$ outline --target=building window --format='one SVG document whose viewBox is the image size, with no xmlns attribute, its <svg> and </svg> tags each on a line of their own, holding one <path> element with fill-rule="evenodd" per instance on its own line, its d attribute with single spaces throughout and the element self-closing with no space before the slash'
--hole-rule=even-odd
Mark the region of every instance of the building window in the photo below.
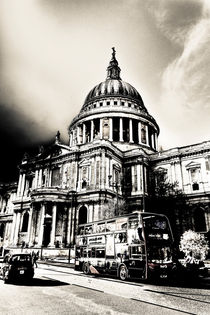
<svg viewBox="0 0 210 315">
<path fill-rule="evenodd" d="M 110 105 L 110 102 L 108 101 L 105 103 L 108 105 Z"/>
<path fill-rule="evenodd" d="M 99 105 L 102 106 L 103 106 L 103 102 L 100 102 Z"/>
<path fill-rule="evenodd" d="M 23 219 L 21 232 L 27 232 L 28 228 L 29 214 L 28 212 L 25 212 L 23 216 Z"/>
<path fill-rule="evenodd" d="M 60 178 L 60 168 L 56 168 L 52 170 L 52 184 L 50 185 L 55 186 L 59 186 L 60 184 L 61 179 Z"/>
<path fill-rule="evenodd" d="M 125 104 L 125 102 L 122 101 L 121 104 L 123 107 Z"/>
<path fill-rule="evenodd" d="M 114 105 L 117 105 L 117 101 L 114 101 Z"/>
<path fill-rule="evenodd" d="M 199 190 L 199 184 L 195 182 L 195 183 L 192 184 L 192 187 L 193 191 Z"/>
<path fill-rule="evenodd" d="M 84 206 L 83 206 L 79 209 L 79 213 L 78 224 L 83 224 L 87 223 L 87 208 Z"/>
<path fill-rule="evenodd" d="M 131 103 L 128 103 L 128 107 L 131 107 Z"/>
<path fill-rule="evenodd" d="M 199 184 L 198 184 L 200 181 L 200 168 L 196 167 L 197 168 L 192 168 L 188 171 L 190 171 L 190 177 L 192 185 L 192 190 L 194 191 L 199 190 Z"/>
</svg>

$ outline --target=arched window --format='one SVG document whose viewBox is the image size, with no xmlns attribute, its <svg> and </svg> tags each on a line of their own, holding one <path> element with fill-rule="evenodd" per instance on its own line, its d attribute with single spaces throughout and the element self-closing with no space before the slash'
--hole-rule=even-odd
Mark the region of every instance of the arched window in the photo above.
<svg viewBox="0 0 210 315">
<path fill-rule="evenodd" d="M 198 232 L 204 232 L 206 231 L 206 227 L 205 214 L 204 210 L 200 208 L 196 209 L 194 213 L 194 217 L 195 231 Z"/>
<path fill-rule="evenodd" d="M 25 212 L 23 216 L 23 219 L 21 232 L 27 232 L 28 228 L 29 213 L 27 212 Z"/>
<path fill-rule="evenodd" d="M 87 223 L 87 208 L 84 206 L 82 206 L 79 210 L 79 217 L 78 224 L 82 224 Z"/>
</svg>

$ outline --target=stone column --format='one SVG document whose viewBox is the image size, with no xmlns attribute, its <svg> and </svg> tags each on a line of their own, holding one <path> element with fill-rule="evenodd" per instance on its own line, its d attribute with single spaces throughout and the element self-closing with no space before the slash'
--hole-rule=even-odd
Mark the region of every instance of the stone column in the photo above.
<svg viewBox="0 0 210 315">
<path fill-rule="evenodd" d="M 38 181 L 38 187 L 40 188 L 42 185 L 42 169 L 39 170 Z"/>
<path fill-rule="evenodd" d="M 80 144 L 81 143 L 80 140 L 80 126 L 77 126 L 77 143 Z"/>
<path fill-rule="evenodd" d="M 21 188 L 22 178 L 22 174 L 19 175 L 18 187 L 17 192 L 17 196 L 19 196 L 21 192 Z"/>
<path fill-rule="evenodd" d="M 140 192 L 141 190 L 141 167 L 139 163 L 137 166 L 137 191 Z"/>
<path fill-rule="evenodd" d="M 14 212 L 12 226 L 10 238 L 10 242 L 13 246 L 14 244 L 14 238 L 15 232 L 16 222 L 17 214 L 18 213 Z"/>
<path fill-rule="evenodd" d="M 32 223 L 32 219 L 33 209 L 31 206 L 29 213 L 29 218 L 27 232 L 28 230 L 27 238 L 26 242 L 30 245 L 31 245 L 30 242 L 31 244 L 30 239 L 31 233 Z"/>
<path fill-rule="evenodd" d="M 67 245 L 70 246 L 71 242 L 71 233 L 72 217 L 72 206 L 71 206 L 67 209 L 68 213 L 68 217 L 67 228 Z"/>
<path fill-rule="evenodd" d="M 44 202 L 41 206 L 41 210 L 39 211 L 41 211 L 40 215 L 39 226 L 38 243 L 38 246 L 41 247 L 43 242 L 44 225 L 45 213 L 45 206 Z"/>
<path fill-rule="evenodd" d="M 134 142 L 133 139 L 133 128 L 132 119 L 129 119 L 129 131 L 130 141 L 128 142 L 133 143 Z"/>
<path fill-rule="evenodd" d="M 14 245 L 17 245 L 18 241 L 19 232 L 20 220 L 20 216 L 21 218 L 20 213 L 19 211 L 16 215 L 16 219 L 15 230 L 14 241 Z"/>
<path fill-rule="evenodd" d="M 57 209 L 57 205 L 58 204 L 54 203 L 52 209 L 52 225 L 51 229 L 50 242 L 49 246 L 51 247 L 55 247 L 55 239 L 56 225 L 56 221 Z"/>
<path fill-rule="evenodd" d="M 141 122 L 138 122 L 138 143 L 141 144 Z"/>
<path fill-rule="evenodd" d="M 113 119 L 111 118 L 109 118 L 109 141 L 113 141 Z"/>
<path fill-rule="evenodd" d="M 152 147 L 154 150 L 154 134 L 152 132 L 151 137 L 151 141 Z"/>
<path fill-rule="evenodd" d="M 72 142 L 73 138 L 72 133 L 70 133 L 69 144 L 70 147 L 72 147 Z"/>
<path fill-rule="evenodd" d="M 21 188 L 21 195 L 22 197 L 24 193 L 25 183 L 25 174 L 22 175 Z"/>
<path fill-rule="evenodd" d="M 90 142 L 94 141 L 93 140 L 94 134 L 94 122 L 95 121 L 91 120 L 91 129 Z"/>
<path fill-rule="evenodd" d="M 155 133 L 155 148 L 157 151 L 158 147 L 158 140 L 157 133 Z"/>
<path fill-rule="evenodd" d="M 124 141 L 123 138 L 123 118 L 120 118 L 120 122 L 119 126 L 120 124 L 119 128 L 120 126 L 119 131 L 119 141 L 123 142 Z"/>
<path fill-rule="evenodd" d="M 104 138 L 103 137 L 103 119 L 100 119 L 100 139 Z"/>
<path fill-rule="evenodd" d="M 86 126 L 84 122 L 83 125 L 83 144 L 86 143 Z"/>
<path fill-rule="evenodd" d="M 149 145 L 149 142 L 148 135 L 149 137 L 148 132 L 148 126 L 146 124 L 145 128 L 146 126 L 146 145 Z"/>
</svg>

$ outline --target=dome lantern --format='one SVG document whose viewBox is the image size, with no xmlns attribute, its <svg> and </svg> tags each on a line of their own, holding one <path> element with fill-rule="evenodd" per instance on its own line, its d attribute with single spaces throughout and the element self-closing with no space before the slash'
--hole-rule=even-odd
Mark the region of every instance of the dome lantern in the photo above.
<svg viewBox="0 0 210 315">
<path fill-rule="evenodd" d="M 107 80 L 110 79 L 114 79 L 121 80 L 120 76 L 120 72 L 121 70 L 118 65 L 118 61 L 117 61 L 115 56 L 116 52 L 114 47 L 111 49 L 113 50 L 112 54 L 112 58 L 107 69 Z"/>
</svg>

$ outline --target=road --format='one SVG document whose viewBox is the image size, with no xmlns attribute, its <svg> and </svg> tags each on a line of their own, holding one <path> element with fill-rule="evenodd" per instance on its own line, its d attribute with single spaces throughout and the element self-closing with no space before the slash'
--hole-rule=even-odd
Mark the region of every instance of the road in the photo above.
<svg viewBox="0 0 210 315">
<path fill-rule="evenodd" d="M 132 314 L 153 314 L 157 315 L 174 314 L 210 314 L 210 282 L 192 288 L 184 286 L 180 287 L 162 285 L 160 286 L 138 282 L 123 282 L 117 279 L 91 276 L 86 276 L 79 272 L 73 270 L 73 269 L 40 264 L 35 273 L 35 277 L 31 284 L 5 284 L 0 280 L 0 300 L 1 314 L 83 314 L 105 314 L 109 315 Z"/>
</svg>

